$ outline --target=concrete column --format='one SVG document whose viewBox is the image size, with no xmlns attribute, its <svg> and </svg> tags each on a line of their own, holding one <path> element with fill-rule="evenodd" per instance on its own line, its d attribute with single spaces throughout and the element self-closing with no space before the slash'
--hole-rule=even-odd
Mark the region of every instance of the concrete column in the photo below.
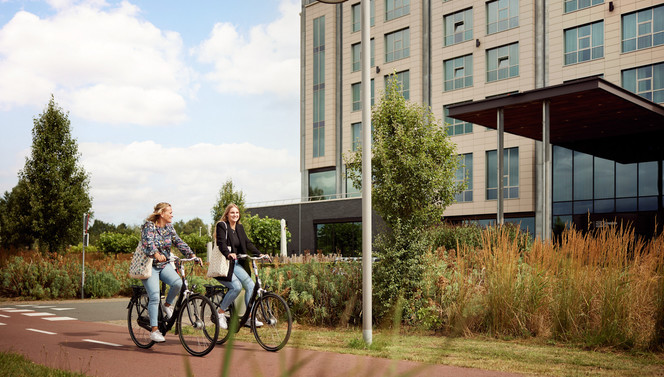
<svg viewBox="0 0 664 377">
<path fill-rule="evenodd" d="M 504 177 L 504 109 L 500 107 L 497 111 L 497 163 L 498 173 L 497 178 L 498 182 L 497 205 L 497 224 L 501 226 L 504 222 L 504 185 L 503 181 Z"/>
</svg>

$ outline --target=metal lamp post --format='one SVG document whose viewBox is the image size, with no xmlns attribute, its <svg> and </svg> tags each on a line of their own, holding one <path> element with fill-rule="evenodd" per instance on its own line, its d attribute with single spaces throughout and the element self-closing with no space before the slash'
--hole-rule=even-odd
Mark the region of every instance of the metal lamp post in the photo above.
<svg viewBox="0 0 664 377">
<path fill-rule="evenodd" d="M 370 0 L 361 0 L 361 26 L 362 96 L 361 100 L 362 108 L 362 287 L 363 339 L 369 346 L 372 342 L 372 238 L 371 171 L 371 161 L 372 157 L 371 148 L 371 112 L 370 101 L 371 97 L 370 86 Z M 347 0 L 319 0 L 320 2 L 332 4 L 340 4 Z"/>
</svg>

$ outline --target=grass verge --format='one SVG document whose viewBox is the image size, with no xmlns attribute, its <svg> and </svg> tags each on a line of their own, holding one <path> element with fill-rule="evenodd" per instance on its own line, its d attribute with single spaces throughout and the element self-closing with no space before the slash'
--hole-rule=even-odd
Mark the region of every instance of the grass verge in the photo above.
<svg viewBox="0 0 664 377">
<path fill-rule="evenodd" d="M 0 364 L 2 367 L 0 373 L 3 377 L 85 377 L 85 375 L 83 374 L 51 368 L 34 363 L 23 356 L 13 353 L 0 352 Z"/>
</svg>

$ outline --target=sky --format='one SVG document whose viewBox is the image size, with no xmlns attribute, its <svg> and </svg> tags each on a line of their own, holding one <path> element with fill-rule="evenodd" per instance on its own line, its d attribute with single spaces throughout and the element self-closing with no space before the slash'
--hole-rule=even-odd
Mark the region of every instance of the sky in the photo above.
<svg viewBox="0 0 664 377">
<path fill-rule="evenodd" d="M 299 82 L 300 0 L 45 0 L 0 0 L 0 194 L 10 190 L 18 183 L 18 175 L 30 153 L 33 123 L 44 111 L 52 95 L 71 121 L 71 132 L 79 147 L 79 163 L 89 175 L 93 217 L 108 223 L 135 225 L 142 223 L 157 202 L 166 201 L 173 205 L 174 221 L 200 218 L 206 223 L 212 223 L 211 212 L 223 183 L 231 178 L 236 189 L 244 192 L 246 204 L 297 199 L 300 194 L 299 147 Z"/>
</svg>

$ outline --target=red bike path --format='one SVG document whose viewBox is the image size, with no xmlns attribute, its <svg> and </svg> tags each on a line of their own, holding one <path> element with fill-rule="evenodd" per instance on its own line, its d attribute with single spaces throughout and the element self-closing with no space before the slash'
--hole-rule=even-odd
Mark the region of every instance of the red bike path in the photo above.
<svg viewBox="0 0 664 377">
<path fill-rule="evenodd" d="M 36 363 L 55 368 L 73 371 L 92 376 L 185 376 L 188 363 L 194 376 L 221 376 L 226 345 L 218 345 L 205 357 L 195 357 L 187 354 L 176 335 L 166 334 L 166 343 L 158 344 L 146 350 L 136 347 L 129 336 L 126 326 L 105 323 L 80 321 L 59 313 L 46 312 L 39 309 L 0 307 L 0 351 L 20 353 Z M 440 365 L 430 365 L 406 361 L 397 361 L 378 358 L 298 349 L 287 347 L 276 353 L 268 352 L 255 343 L 235 342 L 230 362 L 230 376 L 280 376 L 287 370 L 297 367 L 290 376 L 396 376 L 404 374 L 409 376 L 516 377 L 516 374 Z"/>
</svg>

